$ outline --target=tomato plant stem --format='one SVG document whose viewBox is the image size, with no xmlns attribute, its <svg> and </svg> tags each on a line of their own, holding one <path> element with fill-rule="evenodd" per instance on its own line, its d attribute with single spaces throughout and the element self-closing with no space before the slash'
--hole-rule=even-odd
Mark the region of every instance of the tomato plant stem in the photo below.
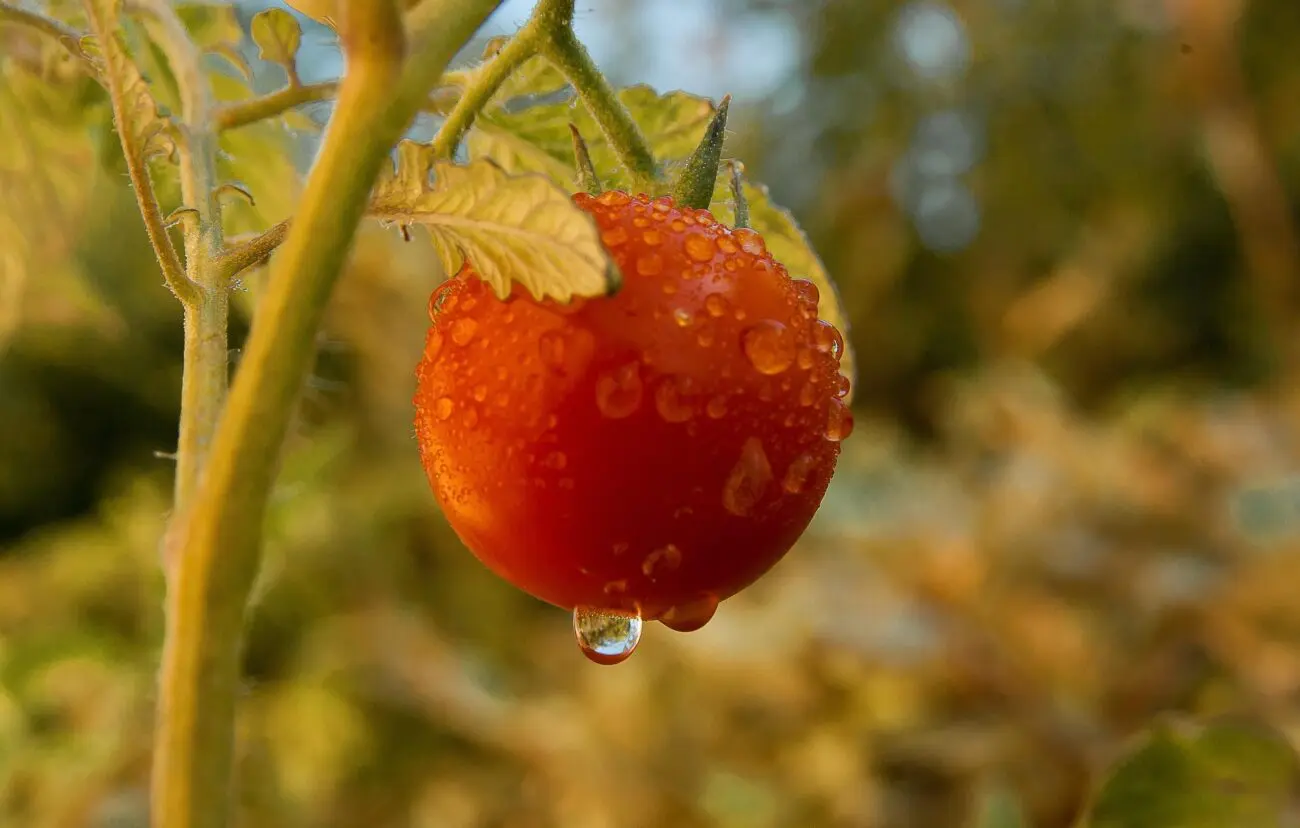
<svg viewBox="0 0 1300 828">
<path fill-rule="evenodd" d="M 619 99 L 614 89 L 596 66 L 589 54 L 572 30 L 574 0 L 540 0 L 534 14 L 537 25 L 542 27 L 546 35 L 540 45 L 544 56 L 562 72 L 599 125 L 608 142 L 634 177 L 638 186 L 648 193 L 655 193 L 659 172 L 652 150 L 631 114 Z"/>
<path fill-rule="evenodd" d="M 538 51 L 539 33 L 537 22 L 535 17 L 522 29 L 491 59 L 471 73 L 468 77 L 460 97 L 433 139 L 432 144 L 434 158 L 450 158 L 455 152 L 461 140 L 477 115 L 515 69 Z"/>
<path fill-rule="evenodd" d="M 102 56 L 102 79 L 109 93 L 114 122 L 118 132 L 128 173 L 148 236 L 167 284 L 177 297 L 188 306 L 196 306 L 200 298 L 200 288 L 187 278 L 168 233 L 147 166 L 146 147 L 137 123 L 142 114 L 132 98 L 141 92 L 132 82 L 139 77 L 119 37 L 116 15 L 107 0 L 86 0 L 86 8 L 92 31 L 99 43 Z"/>
<path fill-rule="evenodd" d="M 410 16 L 409 48 L 402 50 L 402 21 L 392 0 L 346 4 L 340 29 L 348 64 L 336 106 L 293 222 L 275 259 L 212 445 L 195 500 L 178 529 L 179 550 L 167 593 L 167 627 L 162 663 L 152 813 L 155 828 L 222 828 L 229 821 L 235 721 L 245 609 L 259 565 L 262 523 L 291 413 L 313 359 L 315 335 L 379 169 L 449 62 L 501 0 L 426 0 Z"/>
<path fill-rule="evenodd" d="M 277 116 L 294 107 L 331 98 L 337 92 L 337 81 L 328 81 L 312 84 L 290 85 L 257 97 L 225 104 L 215 111 L 215 126 L 220 131 L 234 129 Z"/>
</svg>

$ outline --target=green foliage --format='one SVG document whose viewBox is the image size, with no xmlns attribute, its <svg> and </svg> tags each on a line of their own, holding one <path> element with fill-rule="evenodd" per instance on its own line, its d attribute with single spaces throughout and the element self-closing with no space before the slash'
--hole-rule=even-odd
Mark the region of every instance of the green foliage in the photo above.
<svg viewBox="0 0 1300 828">
<path fill-rule="evenodd" d="M 1123 759 L 1105 782 L 1081 828 L 1277 828 L 1292 824 L 1291 810 L 1300 778 L 1300 761 L 1293 748 L 1281 735 L 1260 726 L 1218 721 L 1202 726 L 1181 727 L 1166 723 L 1156 727 Z"/>
<path fill-rule="evenodd" d="M 593 295 L 616 289 L 619 278 L 602 245 L 594 221 L 572 203 L 569 195 L 540 175 L 508 175 L 492 162 L 482 159 L 465 167 L 434 161 L 428 147 L 405 140 L 399 147 L 396 166 L 377 183 L 368 212 L 382 221 L 424 227 L 433 239 L 447 274 L 454 274 L 467 258 L 485 281 L 504 299 L 516 282 L 537 298 L 552 297 L 566 302 L 575 295 Z"/>
<path fill-rule="evenodd" d="M 262 60 L 277 64 L 283 67 L 290 81 L 294 84 L 298 83 L 297 56 L 301 43 L 301 28 L 296 18 L 282 9 L 272 8 L 258 13 L 252 20 L 250 26 L 250 34 L 259 51 L 259 56 Z"/>
</svg>

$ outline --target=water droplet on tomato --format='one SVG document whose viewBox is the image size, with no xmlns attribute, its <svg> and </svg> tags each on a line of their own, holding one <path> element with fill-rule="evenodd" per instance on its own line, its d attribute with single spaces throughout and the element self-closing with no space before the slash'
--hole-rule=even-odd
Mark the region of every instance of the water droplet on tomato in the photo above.
<svg viewBox="0 0 1300 828">
<path fill-rule="evenodd" d="M 851 388 L 851 380 L 842 374 L 836 374 L 832 382 L 832 386 L 835 397 L 841 399 L 847 396 Z"/>
<path fill-rule="evenodd" d="M 700 629 L 708 623 L 714 616 L 719 605 L 718 599 L 712 595 L 708 595 L 679 606 L 675 606 L 662 615 L 659 619 L 661 623 L 677 632 L 692 632 Z"/>
<path fill-rule="evenodd" d="M 753 255 L 761 255 L 766 252 L 766 247 L 760 235 L 754 230 L 747 228 L 738 228 L 733 233 L 734 237 L 740 245 L 742 250 Z"/>
<path fill-rule="evenodd" d="M 815 400 L 816 392 L 815 386 L 811 383 L 806 383 L 800 390 L 799 396 L 798 400 L 801 406 L 807 407 L 812 405 Z"/>
<path fill-rule="evenodd" d="M 638 274 L 645 276 L 651 276 L 656 275 L 662 271 L 662 258 L 657 254 L 650 254 L 639 257 L 636 262 L 636 270 Z"/>
<path fill-rule="evenodd" d="M 479 416 L 477 409 L 470 407 L 466 410 L 464 417 L 464 423 L 467 428 L 473 428 L 478 424 Z"/>
<path fill-rule="evenodd" d="M 820 301 L 820 293 L 818 288 L 813 282 L 803 279 L 794 279 L 792 282 L 796 295 L 805 306 L 810 306 L 815 309 Z"/>
<path fill-rule="evenodd" d="M 538 342 L 538 352 L 543 363 L 553 368 L 561 367 L 564 363 L 565 347 L 565 341 L 562 335 L 555 331 L 547 331 L 540 336 Z"/>
<path fill-rule="evenodd" d="M 616 247 L 628 242 L 628 234 L 626 228 L 619 226 L 606 231 L 602 233 L 601 240 L 606 247 Z"/>
<path fill-rule="evenodd" d="M 662 241 L 662 234 L 659 230 L 653 229 L 644 230 L 642 237 L 645 244 L 649 246 L 658 246 Z"/>
<path fill-rule="evenodd" d="M 789 368 L 794 359 L 794 349 L 792 333 L 786 326 L 776 320 L 763 320 L 747 329 L 742 336 L 742 349 L 753 366 L 763 374 L 774 375 L 783 372 Z"/>
<path fill-rule="evenodd" d="M 843 352 L 844 342 L 842 335 L 832 324 L 823 320 L 818 320 L 814 326 L 814 343 L 818 350 L 824 353 L 830 353 L 834 358 L 839 359 Z"/>
<path fill-rule="evenodd" d="M 797 363 L 799 368 L 805 370 L 811 369 L 815 363 L 814 352 L 808 348 L 800 348 L 797 354 Z"/>
<path fill-rule="evenodd" d="M 709 418 L 714 419 L 719 419 L 726 415 L 726 398 L 722 395 L 716 395 L 708 401 L 706 408 L 706 413 Z"/>
<path fill-rule="evenodd" d="M 687 327 L 693 322 L 693 316 L 689 311 L 683 308 L 676 308 L 672 313 L 674 321 L 681 327 Z"/>
<path fill-rule="evenodd" d="M 735 253 L 738 249 L 737 245 L 731 237 L 727 236 L 721 236 L 716 243 L 718 248 L 722 253 L 727 254 Z"/>
<path fill-rule="evenodd" d="M 487 398 L 488 390 L 486 385 L 480 384 L 475 386 L 472 392 L 473 399 L 478 402 L 482 402 Z"/>
<path fill-rule="evenodd" d="M 658 213 L 666 213 L 670 211 L 673 205 L 672 199 L 667 196 L 661 196 L 656 198 L 652 202 L 652 209 Z"/>
<path fill-rule="evenodd" d="M 725 509 L 734 515 L 743 517 L 749 515 L 773 478 L 771 467 L 761 442 L 757 437 L 750 437 L 744 443 L 739 460 L 730 473 L 724 485 L 722 500 Z"/>
<path fill-rule="evenodd" d="M 454 408 L 454 404 L 450 397 L 443 396 L 437 399 L 434 405 L 434 412 L 437 419 L 445 421 L 450 417 Z"/>
<path fill-rule="evenodd" d="M 458 346 L 464 346 L 472 340 L 477 330 L 477 322 L 469 318 L 462 318 L 455 321 L 451 327 L 450 334 L 452 341 Z"/>
<path fill-rule="evenodd" d="M 565 468 L 567 464 L 567 457 L 563 452 L 557 451 L 549 453 L 543 460 L 543 465 L 548 468 L 555 470 L 561 470 Z"/>
<path fill-rule="evenodd" d="M 815 457 L 810 454 L 804 453 L 795 459 L 788 468 L 782 480 L 782 486 L 784 490 L 792 494 L 800 493 L 806 484 L 809 475 L 816 461 Z"/>
<path fill-rule="evenodd" d="M 701 330 L 697 336 L 697 343 L 702 347 L 711 347 L 715 341 L 715 333 L 712 328 L 706 327 Z"/>
<path fill-rule="evenodd" d="M 679 218 L 672 221 L 670 225 L 674 231 L 679 233 L 684 232 L 687 226 L 686 222 Z"/>
<path fill-rule="evenodd" d="M 624 661 L 632 654 L 640 640 L 643 623 L 639 614 L 631 614 L 585 607 L 576 607 L 573 614 L 573 625 L 578 645 L 585 656 L 596 664 L 611 665 Z"/>
<path fill-rule="evenodd" d="M 442 333 L 436 328 L 432 328 L 426 340 L 423 356 L 425 362 L 432 362 L 436 359 L 442 348 L 444 340 Z"/>
<path fill-rule="evenodd" d="M 831 400 L 824 437 L 828 440 L 838 442 L 847 438 L 852 432 L 854 425 L 852 414 L 849 408 L 838 399 Z"/>
<path fill-rule="evenodd" d="M 666 571 L 674 570 L 680 566 L 682 559 L 682 551 L 674 544 L 670 543 L 665 546 L 656 549 L 646 556 L 642 563 L 642 571 L 644 575 L 652 579 Z"/>
<path fill-rule="evenodd" d="M 675 281 L 671 280 L 663 281 L 662 288 L 662 292 L 666 295 L 675 295 L 678 291 L 678 286 Z"/>
<path fill-rule="evenodd" d="M 621 206 L 625 205 L 631 201 L 630 196 L 625 193 L 620 191 L 613 190 L 611 191 L 606 191 L 596 198 L 596 201 L 607 206 Z"/>
<path fill-rule="evenodd" d="M 640 376 L 638 363 L 634 362 L 600 376 L 597 380 L 595 389 L 597 406 L 603 415 L 612 419 L 620 419 L 631 415 L 640 405 L 643 394 L 643 384 Z"/>
<path fill-rule="evenodd" d="M 675 423 L 684 422 L 690 419 L 694 414 L 693 408 L 683 397 L 677 380 L 670 377 L 660 383 L 655 390 L 655 406 L 659 414 L 666 422 Z"/>
<path fill-rule="evenodd" d="M 705 299 L 704 305 L 707 312 L 712 317 L 719 318 L 725 315 L 728 309 L 729 304 L 724 296 L 720 294 L 714 293 L 708 295 Z"/>
<path fill-rule="evenodd" d="M 688 257 L 696 261 L 703 262 L 710 261 L 717 252 L 717 248 L 713 241 L 707 236 L 701 235 L 691 235 L 684 241 L 684 249 Z"/>
</svg>

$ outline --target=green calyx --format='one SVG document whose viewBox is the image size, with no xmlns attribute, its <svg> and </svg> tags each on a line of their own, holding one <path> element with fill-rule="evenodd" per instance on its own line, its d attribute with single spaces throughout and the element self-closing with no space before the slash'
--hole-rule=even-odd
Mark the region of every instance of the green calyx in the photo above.
<svg viewBox="0 0 1300 828">
<path fill-rule="evenodd" d="M 711 203 L 719 169 L 731 96 L 726 94 L 720 102 L 718 108 L 701 141 L 674 182 L 672 193 L 675 203 L 697 209 L 706 209 Z"/>
</svg>

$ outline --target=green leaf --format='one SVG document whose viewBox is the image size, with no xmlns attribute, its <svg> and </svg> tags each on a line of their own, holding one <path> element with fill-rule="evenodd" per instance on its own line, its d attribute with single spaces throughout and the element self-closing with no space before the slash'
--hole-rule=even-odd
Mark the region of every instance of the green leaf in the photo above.
<svg viewBox="0 0 1300 828">
<path fill-rule="evenodd" d="M 282 9 L 270 8 L 258 13 L 251 21 L 251 36 L 259 49 L 259 56 L 262 60 L 282 65 L 292 83 L 297 83 L 297 53 L 301 44 L 301 28 L 296 18 Z"/>
<path fill-rule="evenodd" d="M 1080 828 L 1268 828 L 1281 825 L 1300 774 L 1300 759 L 1282 736 L 1264 727 L 1248 723 L 1226 721 L 1200 726 L 1180 726 L 1170 722 L 1156 726 L 1115 767 L 1102 786 Z"/>
<path fill-rule="evenodd" d="M 570 196 L 540 175 L 510 175 L 490 161 L 480 160 L 463 167 L 440 161 L 434 162 L 429 146 L 405 140 L 399 145 L 397 165 L 383 174 L 372 195 L 369 214 L 384 221 L 424 227 L 432 237 L 447 274 L 455 273 L 467 258 L 500 298 L 508 295 L 514 283 L 522 285 L 534 297 L 567 301 L 576 296 L 604 295 L 617 288 L 619 278 L 602 245 L 593 219 L 573 204 Z"/>
<path fill-rule="evenodd" d="M 511 172 L 538 172 L 567 187 L 575 182 L 574 160 L 569 123 L 576 125 L 585 138 L 598 173 L 610 189 L 630 189 L 633 178 L 620 166 L 616 154 L 606 141 L 598 125 L 584 107 L 574 102 L 540 104 L 517 111 L 506 111 L 504 102 L 527 93 L 528 87 L 520 86 L 507 98 L 500 97 L 478 117 L 468 136 L 467 147 L 472 158 L 491 157 Z M 641 127 L 656 156 L 670 165 L 681 163 L 694 151 L 715 111 L 713 104 L 706 99 L 678 91 L 660 95 L 648 86 L 638 85 L 621 90 L 618 96 Z M 539 69 L 537 86 L 545 87 L 549 75 Z"/>
<path fill-rule="evenodd" d="M 489 105 L 498 108 L 503 108 L 521 98 L 550 95 L 566 88 L 568 84 L 562 73 L 544 58 L 540 56 L 535 56 L 526 60 L 514 70 L 493 96 Z"/>
</svg>

